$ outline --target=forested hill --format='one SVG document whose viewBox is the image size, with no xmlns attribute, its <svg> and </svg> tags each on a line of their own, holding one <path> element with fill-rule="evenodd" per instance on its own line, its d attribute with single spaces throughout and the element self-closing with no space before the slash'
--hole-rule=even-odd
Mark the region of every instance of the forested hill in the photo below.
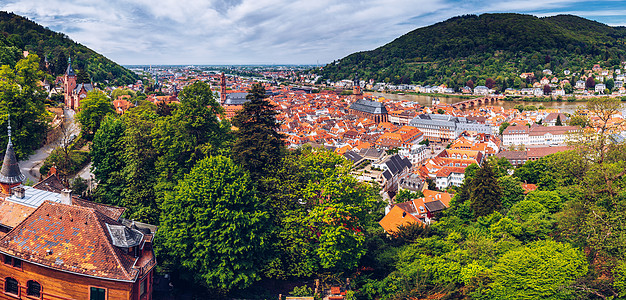
<svg viewBox="0 0 626 300">
<path fill-rule="evenodd" d="M 375 50 L 355 53 L 324 67 L 321 73 L 326 79 L 336 80 L 353 78 L 356 73 L 363 79 L 373 79 L 380 81 L 399 83 L 439 84 L 446 83 L 450 86 L 462 86 L 469 77 L 494 76 L 509 76 L 523 72 L 534 72 L 549 69 L 556 73 L 569 68 L 573 72 L 591 68 L 597 62 L 603 67 L 612 67 L 617 68 L 626 57 L 626 27 L 613 27 L 572 15 L 563 15 L 541 18 L 529 15 L 513 14 L 483 14 L 456 17 L 433 25 L 414 30 Z"/>
<path fill-rule="evenodd" d="M 52 31 L 36 23 L 16 14 L 4 12 L 0 12 L 0 64 L 14 65 L 21 57 L 23 49 L 38 55 L 41 59 L 41 68 L 45 69 L 44 58 L 48 58 L 50 74 L 57 75 L 64 73 L 67 66 L 68 57 L 71 57 L 74 69 L 78 71 L 86 71 L 93 82 L 105 83 L 107 81 L 112 84 L 127 84 L 134 83 L 138 78 L 135 74 L 92 50 L 72 40 L 64 34 Z"/>
</svg>

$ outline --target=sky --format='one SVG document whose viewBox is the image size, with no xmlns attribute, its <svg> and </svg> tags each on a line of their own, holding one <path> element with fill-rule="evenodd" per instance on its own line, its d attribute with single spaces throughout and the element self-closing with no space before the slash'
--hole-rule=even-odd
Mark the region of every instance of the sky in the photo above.
<svg viewBox="0 0 626 300">
<path fill-rule="evenodd" d="M 326 64 L 355 52 L 375 49 L 414 29 L 430 25 L 458 15 L 506 12 L 524 13 L 542 17 L 560 14 L 573 14 L 614 26 L 626 26 L 626 1 L 530 0 L 503 1 L 499 0 L 252 0 L 0 0 L 0 9 L 22 15 L 52 30 L 64 33 L 74 40 L 123 65 L 154 64 L 186 65 L 281 64 Z"/>
</svg>

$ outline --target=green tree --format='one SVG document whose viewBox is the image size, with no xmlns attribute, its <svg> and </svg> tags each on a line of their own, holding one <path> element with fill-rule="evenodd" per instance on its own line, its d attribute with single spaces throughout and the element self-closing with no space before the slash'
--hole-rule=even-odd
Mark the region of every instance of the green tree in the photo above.
<svg viewBox="0 0 626 300">
<path fill-rule="evenodd" d="M 266 276 L 283 278 L 292 276 L 307 277 L 326 272 L 343 272 L 353 270 L 365 252 L 365 240 L 367 236 L 367 228 L 380 226 L 376 224 L 381 216 L 381 202 L 376 188 L 358 181 L 350 174 L 351 163 L 341 156 L 327 150 L 317 150 L 307 147 L 288 154 L 282 167 L 268 184 L 269 202 L 273 210 L 274 222 L 279 229 L 273 247 L 277 253 L 266 269 Z"/>
<path fill-rule="evenodd" d="M 10 113 L 11 119 L 12 139 L 17 158 L 21 160 L 31 153 L 33 150 L 42 145 L 46 135 L 48 120 L 48 114 L 45 108 L 45 93 L 39 85 L 39 80 L 43 79 L 44 73 L 38 69 L 39 65 L 39 59 L 36 55 L 32 54 L 18 61 L 14 68 L 5 64 L 0 69 L 0 109 L 1 115 L 0 120 L 0 124 L 7 124 L 7 118 Z M 6 135 L 0 135 L 0 140 L 4 146 L 8 141 Z"/>
<path fill-rule="evenodd" d="M 235 132 L 236 139 L 232 147 L 232 156 L 235 162 L 241 165 L 250 172 L 251 176 L 256 180 L 264 176 L 273 167 L 278 165 L 284 155 L 285 149 L 284 143 L 282 139 L 283 135 L 277 132 L 278 124 L 275 117 L 277 113 L 274 109 L 273 105 L 267 100 L 264 87 L 260 84 L 254 84 L 247 97 L 249 101 L 243 105 L 243 109 L 238 112 L 233 119 L 233 125 L 239 128 Z"/>
<path fill-rule="evenodd" d="M 151 134 L 153 138 L 152 143 L 158 157 L 156 164 L 156 170 L 160 177 L 159 181 L 164 184 L 159 187 L 160 190 L 170 190 L 193 166 L 198 161 L 210 155 L 217 155 L 224 151 L 230 139 L 230 123 L 226 121 L 220 121 L 217 116 L 222 113 L 223 109 L 215 99 L 208 84 L 201 81 L 197 81 L 182 90 L 179 95 L 180 105 L 176 106 L 171 116 L 158 118 Z"/>
<path fill-rule="evenodd" d="M 542 204 L 549 212 L 554 213 L 560 210 L 561 205 L 562 201 L 558 193 L 554 191 L 532 191 L 527 195 L 526 199 L 532 201 Z"/>
<path fill-rule="evenodd" d="M 501 190 L 496 176 L 488 160 L 484 162 L 482 167 L 477 171 L 475 176 L 472 180 L 470 189 L 471 191 L 470 196 L 471 206 L 475 216 L 477 217 L 484 216 L 491 214 L 492 212 L 500 210 L 501 206 Z"/>
<path fill-rule="evenodd" d="M 253 181 L 245 170 L 234 164 L 231 159 L 220 156 L 206 158 L 198 162 L 184 180 L 179 183 L 175 192 L 168 195 L 163 205 L 160 232 L 157 248 L 159 255 L 166 257 L 172 267 L 180 266 L 185 276 L 209 287 L 224 290 L 247 287 L 260 278 L 258 272 L 264 260 L 267 243 L 269 214 L 263 207 L 254 187 Z"/>
<path fill-rule="evenodd" d="M 558 115 L 555 123 L 556 126 L 563 126 L 560 116 L 561 115 Z"/>
<path fill-rule="evenodd" d="M 508 122 L 503 122 L 499 127 L 499 133 L 501 136 L 503 132 L 510 124 Z"/>
<path fill-rule="evenodd" d="M 613 79 L 608 79 L 605 81 L 606 89 L 610 91 L 608 92 L 613 91 L 613 89 L 615 85 L 615 83 Z"/>
<path fill-rule="evenodd" d="M 538 241 L 521 248 L 511 250 L 502 256 L 494 267 L 492 278 L 494 282 L 490 284 L 489 299 L 568 299 L 572 297 L 572 291 L 569 287 L 575 280 L 582 277 L 587 273 L 588 265 L 583 253 L 567 244 L 547 240 L 545 241 Z"/>
<path fill-rule="evenodd" d="M 524 191 L 518 178 L 510 176 L 503 176 L 498 179 L 498 184 L 501 188 L 501 203 L 504 208 L 509 208 L 518 202 L 524 199 Z"/>
<path fill-rule="evenodd" d="M 109 98 L 101 91 L 94 90 L 94 91 L 89 92 L 85 98 L 81 100 L 79 111 L 76 115 L 76 119 L 81 125 L 83 136 L 88 138 L 92 138 L 99 128 L 102 121 L 107 115 L 115 113 L 115 110 Z"/>
<path fill-rule="evenodd" d="M 395 202 L 398 203 L 409 201 L 412 199 L 416 199 L 419 198 L 424 197 L 424 194 L 420 191 L 414 192 L 407 190 L 399 190 L 395 197 Z"/>
<path fill-rule="evenodd" d="M 573 93 L 573 88 L 571 84 L 569 83 L 565 83 L 563 86 L 563 87 L 565 94 L 569 94 L 568 95 Z"/>
</svg>

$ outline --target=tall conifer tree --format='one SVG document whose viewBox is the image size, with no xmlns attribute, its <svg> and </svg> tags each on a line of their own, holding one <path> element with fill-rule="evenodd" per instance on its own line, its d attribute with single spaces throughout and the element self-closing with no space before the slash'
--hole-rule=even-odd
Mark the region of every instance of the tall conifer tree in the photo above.
<svg viewBox="0 0 626 300">
<path fill-rule="evenodd" d="M 470 196 L 472 210 L 473 210 L 476 217 L 488 215 L 495 211 L 501 209 L 501 190 L 497 180 L 498 180 L 489 162 L 486 160 L 481 168 L 477 172 L 475 176 L 472 180 L 471 193 L 471 198 Z"/>
<path fill-rule="evenodd" d="M 264 176 L 271 167 L 278 166 L 284 154 L 285 147 L 282 139 L 282 135 L 275 130 L 279 127 L 275 117 L 277 113 L 274 109 L 273 105 L 266 99 L 265 88 L 260 84 L 254 84 L 247 97 L 251 101 L 243 104 L 243 109 L 239 111 L 233 119 L 233 125 L 238 128 L 235 135 L 236 140 L 232 148 L 232 156 L 234 161 L 249 171 L 253 179 L 258 179 Z"/>
</svg>

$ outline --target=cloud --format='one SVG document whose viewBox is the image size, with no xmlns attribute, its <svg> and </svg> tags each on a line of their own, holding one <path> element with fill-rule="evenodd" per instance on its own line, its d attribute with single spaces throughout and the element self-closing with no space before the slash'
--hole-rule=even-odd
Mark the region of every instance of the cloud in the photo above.
<svg viewBox="0 0 626 300">
<path fill-rule="evenodd" d="M 122 64 L 260 64 L 283 63 L 326 63 L 357 51 L 374 49 L 413 29 L 444 20 L 455 15 L 491 12 L 517 12 L 549 15 L 554 12 L 565 11 L 584 12 L 583 16 L 595 14 L 589 7 L 580 6 L 590 1 L 547 0 L 539 2 L 532 1 L 388 0 L 348 0 L 344 1 L 322 0 L 311 1 L 295 0 L 158 0 L 93 0 L 19 0 L 0 3 L 0 9 L 15 12 L 54 30 L 63 32 L 75 40 Z M 599 5 L 596 21 L 604 16 L 613 18 L 625 15 L 625 10 L 609 10 L 606 5 Z"/>
</svg>

